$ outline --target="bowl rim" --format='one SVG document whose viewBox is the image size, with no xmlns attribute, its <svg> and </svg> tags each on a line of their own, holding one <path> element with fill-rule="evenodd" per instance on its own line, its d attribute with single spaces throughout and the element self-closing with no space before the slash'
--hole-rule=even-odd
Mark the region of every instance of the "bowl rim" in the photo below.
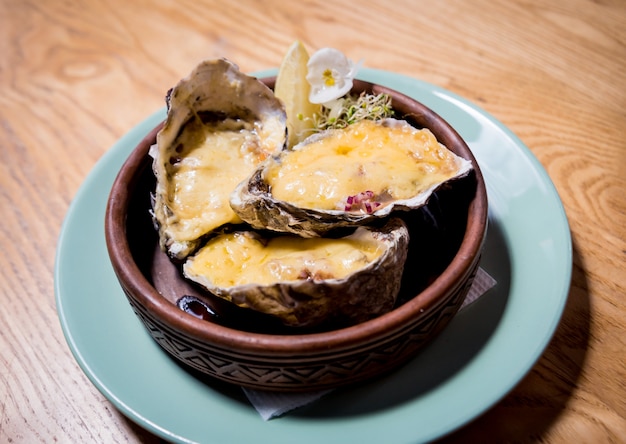
<svg viewBox="0 0 626 444">
<path fill-rule="evenodd" d="M 346 352 L 354 348 L 362 348 L 390 340 L 405 332 L 442 303 L 438 295 L 451 293 L 464 283 L 475 267 L 486 236 L 487 224 L 487 197 L 484 179 L 474 155 L 462 137 L 440 116 L 420 102 L 390 88 L 356 79 L 355 89 L 363 88 L 390 94 L 393 100 L 408 106 L 428 122 L 427 127 L 435 126 L 438 131 L 444 131 L 456 141 L 455 145 L 463 151 L 460 155 L 471 161 L 475 173 L 476 193 L 469 206 L 466 229 L 459 249 L 449 264 L 429 286 L 402 305 L 385 314 L 356 325 L 328 331 L 293 335 L 248 332 L 202 320 L 186 313 L 161 296 L 144 275 L 134 261 L 126 235 L 126 211 L 138 175 L 133 174 L 144 166 L 151 145 L 155 143 L 157 133 L 163 127 L 164 121 L 150 131 L 131 152 L 119 171 L 112 185 L 105 212 L 105 240 L 110 260 L 119 281 L 125 292 L 153 316 L 155 320 L 202 344 L 233 354 L 251 353 L 268 358 L 296 356 L 300 362 L 306 357 L 329 355 L 338 351 Z M 259 79 L 269 86 L 273 85 L 275 77 Z"/>
</svg>

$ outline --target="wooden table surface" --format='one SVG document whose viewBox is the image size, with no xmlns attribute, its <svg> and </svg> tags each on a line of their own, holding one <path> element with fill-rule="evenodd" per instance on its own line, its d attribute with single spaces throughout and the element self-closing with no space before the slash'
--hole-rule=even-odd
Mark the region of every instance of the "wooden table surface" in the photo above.
<svg viewBox="0 0 626 444">
<path fill-rule="evenodd" d="M 330 1 L 157 1 L 99 0 L 69 1 L 0 0 L 0 397 L 0 442 L 24 443 L 43 442 L 160 442 L 157 438 L 124 418 L 88 380 L 73 358 L 62 332 L 55 307 L 54 268 L 58 236 L 70 202 L 98 159 L 125 133 L 164 104 L 164 93 L 202 59 L 224 56 L 236 62 L 243 71 L 250 72 L 277 66 L 292 41 L 300 38 L 311 51 L 326 46 L 338 48 L 355 60 L 363 58 L 366 67 L 390 70 L 441 86 L 479 105 L 509 127 L 529 148 L 549 173 L 562 199 L 571 227 L 574 257 L 571 288 L 562 320 L 550 344 L 532 370 L 504 399 L 479 418 L 445 438 L 444 442 L 516 442 L 593 443 L 626 442 L 626 149 L 626 3 L 622 0 L 523 1 L 519 0 L 334 2 Z"/>
</svg>

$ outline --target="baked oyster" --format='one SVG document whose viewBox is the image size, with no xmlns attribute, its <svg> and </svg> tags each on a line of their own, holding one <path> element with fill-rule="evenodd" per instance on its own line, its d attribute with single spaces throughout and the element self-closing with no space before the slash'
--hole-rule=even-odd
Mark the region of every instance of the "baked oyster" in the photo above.
<svg viewBox="0 0 626 444">
<path fill-rule="evenodd" d="M 387 118 L 378 121 L 362 120 L 343 129 L 331 129 L 311 136 L 291 149 L 282 151 L 261 164 L 248 179 L 237 186 L 230 198 L 230 204 L 239 217 L 253 227 L 297 234 L 303 237 L 322 236 L 335 228 L 364 225 L 388 216 L 395 210 L 411 210 L 423 206 L 435 190 L 448 181 L 466 175 L 472 168 L 470 161 L 458 156 L 439 143 L 430 130 L 414 128 L 407 121 Z"/>
<path fill-rule="evenodd" d="M 151 151 L 154 173 L 157 180 L 153 205 L 153 218 L 158 229 L 160 246 L 173 259 L 181 261 L 199 246 L 204 236 L 225 225 L 242 222 L 228 204 L 229 196 L 237 184 L 248 176 L 260 162 L 283 148 L 286 140 L 286 117 L 284 107 L 269 88 L 255 78 L 241 73 L 236 65 L 224 59 L 219 59 L 201 63 L 168 93 L 167 102 L 168 113 L 164 126 L 157 136 L 157 143 Z"/>
<path fill-rule="evenodd" d="M 295 327 L 310 327 L 325 323 L 335 323 L 342 326 L 356 324 L 388 312 L 393 308 L 398 294 L 408 249 L 409 235 L 404 220 L 392 217 L 382 228 L 358 227 L 352 234 L 339 238 L 303 238 L 291 235 L 264 237 L 257 231 L 239 231 L 215 236 L 184 263 L 183 270 L 185 277 L 212 293 L 241 307 L 249 308 L 278 318 L 285 325 Z"/>
</svg>

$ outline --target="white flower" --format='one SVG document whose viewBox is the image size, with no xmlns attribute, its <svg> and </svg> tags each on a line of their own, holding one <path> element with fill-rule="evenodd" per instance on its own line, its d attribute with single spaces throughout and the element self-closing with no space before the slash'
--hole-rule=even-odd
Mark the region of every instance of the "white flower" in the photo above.
<svg viewBox="0 0 626 444">
<path fill-rule="evenodd" d="M 345 95 L 352 88 L 353 80 L 360 66 L 360 62 L 355 64 L 350 60 L 340 51 L 332 48 L 322 48 L 312 55 L 309 60 L 307 65 L 308 71 L 306 78 L 311 86 L 309 101 L 316 104 L 323 104 L 339 98 Z"/>
</svg>

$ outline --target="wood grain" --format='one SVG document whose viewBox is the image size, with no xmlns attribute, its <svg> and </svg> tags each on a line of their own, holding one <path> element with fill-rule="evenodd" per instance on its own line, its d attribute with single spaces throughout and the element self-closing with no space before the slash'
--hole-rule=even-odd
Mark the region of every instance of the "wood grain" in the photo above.
<svg viewBox="0 0 626 444">
<path fill-rule="evenodd" d="M 391 70 L 436 84 L 475 102 L 510 128 L 534 153 L 550 175 L 562 199 L 570 223 L 574 252 L 572 284 L 564 316 L 550 345 L 528 375 L 503 400 L 474 422 L 444 438 L 443 442 L 487 442 L 626 443 L 626 174 L 626 5 L 622 0 L 550 2 L 532 0 L 422 1 L 369 1 L 350 6 L 344 2 L 252 0 L 233 2 L 198 0 L 191 1 L 1 0 L 0 5 L 0 307 L 0 442 L 157 442 L 161 441 L 124 418 L 89 382 L 73 359 L 59 326 L 54 299 L 53 272 L 58 233 L 72 199 L 92 167 L 118 138 L 164 104 L 164 92 L 203 58 L 226 57 L 237 62 L 245 72 L 275 67 L 292 41 L 299 38 L 312 50 L 325 46 L 336 47 L 370 67 Z"/>
</svg>

